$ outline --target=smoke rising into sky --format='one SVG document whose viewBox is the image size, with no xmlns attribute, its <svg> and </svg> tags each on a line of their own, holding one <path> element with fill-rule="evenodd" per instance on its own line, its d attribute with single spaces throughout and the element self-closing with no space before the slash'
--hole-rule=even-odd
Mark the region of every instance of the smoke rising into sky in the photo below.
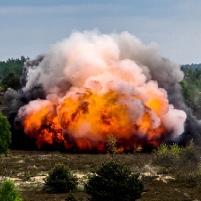
<svg viewBox="0 0 201 201">
<path fill-rule="evenodd" d="M 169 140 L 177 138 L 184 133 L 187 110 L 183 102 L 180 88 L 178 83 L 183 79 L 183 73 L 178 65 L 160 56 L 158 46 L 154 43 L 146 45 L 133 35 L 127 32 L 123 32 L 119 34 L 102 34 L 97 31 L 88 32 L 74 32 L 67 38 L 51 46 L 49 50 L 46 54 L 40 56 L 35 60 L 30 60 L 24 65 L 23 74 L 21 78 L 22 89 L 17 92 L 9 88 L 5 95 L 5 102 L 10 106 L 4 109 L 4 113 L 10 114 L 16 112 L 15 124 L 21 127 L 27 136 L 35 140 L 39 149 L 45 144 L 52 145 L 62 143 L 65 148 L 69 149 L 73 147 L 80 150 L 93 150 L 104 151 L 109 135 L 115 135 L 120 150 L 133 150 L 139 146 L 143 147 L 146 146 L 157 147 L 160 142 L 164 140 Z"/>
</svg>

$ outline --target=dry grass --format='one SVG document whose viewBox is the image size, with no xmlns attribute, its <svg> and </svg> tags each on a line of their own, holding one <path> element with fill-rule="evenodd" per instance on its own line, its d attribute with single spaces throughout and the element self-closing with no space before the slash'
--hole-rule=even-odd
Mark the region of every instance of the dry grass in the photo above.
<svg viewBox="0 0 201 201">
<path fill-rule="evenodd" d="M 87 179 L 87 174 L 92 172 L 97 167 L 105 161 L 111 160 L 111 155 L 107 154 L 72 154 L 55 152 L 23 151 L 15 151 L 13 149 L 7 157 L 2 155 L 0 159 L 0 183 L 6 178 L 12 179 L 17 187 L 22 193 L 24 201 L 41 201 L 48 200 L 53 201 L 55 200 L 64 201 L 68 194 L 50 194 L 42 192 L 43 180 L 47 175 L 48 171 L 57 163 L 62 163 L 70 167 L 74 174 L 76 174 L 79 178 L 79 187 L 77 191 L 72 193 L 76 196 L 84 198 L 86 201 L 88 197 L 83 190 L 83 182 Z M 197 182 L 191 181 L 186 182 L 184 181 L 175 180 L 170 173 L 157 166 L 152 165 L 154 154 L 136 153 L 132 154 L 118 154 L 114 156 L 115 160 L 120 161 L 131 168 L 133 172 L 141 172 L 141 178 L 144 182 L 145 190 L 140 201 L 157 201 L 162 200 L 166 201 L 169 200 L 180 201 L 201 200 L 201 195 L 200 186 Z"/>
</svg>

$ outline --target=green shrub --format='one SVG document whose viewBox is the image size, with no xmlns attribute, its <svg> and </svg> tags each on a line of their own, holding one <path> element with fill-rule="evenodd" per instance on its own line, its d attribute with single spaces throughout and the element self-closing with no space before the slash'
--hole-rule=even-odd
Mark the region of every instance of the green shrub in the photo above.
<svg viewBox="0 0 201 201">
<path fill-rule="evenodd" d="M 61 164 L 57 165 L 49 172 L 49 173 L 46 179 L 45 178 L 44 191 L 52 193 L 62 193 L 69 192 L 77 188 L 78 181 L 76 177 L 72 174 L 70 169 Z"/>
<path fill-rule="evenodd" d="M 5 153 L 6 155 L 9 151 L 9 147 L 11 143 L 11 139 L 12 135 L 10 129 L 11 126 L 7 118 L 8 117 L 3 116 L 1 112 L 0 113 L 0 153 Z"/>
<path fill-rule="evenodd" d="M 191 140 L 188 145 L 184 148 L 183 148 L 181 153 L 180 154 L 180 158 L 177 164 L 175 174 L 176 178 L 180 180 L 187 181 L 196 181 L 201 178 L 200 175 L 201 174 L 200 169 L 200 152 L 192 140 Z"/>
<path fill-rule="evenodd" d="M 199 187 L 201 184 L 201 163 L 198 163 L 196 170 L 196 181 L 200 182 L 199 183 Z"/>
<path fill-rule="evenodd" d="M 138 180 L 139 174 L 133 174 L 128 168 L 118 162 L 112 161 L 110 162 L 103 163 L 93 175 L 89 176 L 88 181 L 85 185 L 86 192 L 90 195 L 91 195 L 91 201 L 103 201 L 107 200 L 116 201 L 133 201 L 141 197 L 141 194 L 143 190 L 143 184 L 142 182 Z"/>
<path fill-rule="evenodd" d="M 107 142 L 106 146 L 109 153 L 113 154 L 117 152 L 118 148 L 117 150 L 117 142 L 115 136 L 112 134 L 108 136 Z"/>
<path fill-rule="evenodd" d="M 160 166 L 165 167 L 167 171 L 171 172 L 177 180 L 188 181 L 196 181 L 201 180 L 201 168 L 199 167 L 201 163 L 200 162 L 200 152 L 198 148 L 196 146 L 193 141 L 191 141 L 184 147 L 180 147 L 176 144 L 168 145 L 164 143 L 161 144 L 156 152 L 156 157 L 153 162 Z"/>
<path fill-rule="evenodd" d="M 184 164 L 188 166 L 191 166 L 193 168 L 197 166 L 200 161 L 200 155 L 199 150 L 194 143 L 192 139 L 187 146 L 183 150 L 181 156 L 182 164 Z"/>
<path fill-rule="evenodd" d="M 173 164 L 177 163 L 183 150 L 179 145 L 175 143 L 171 145 L 167 145 L 166 143 L 161 143 L 156 152 L 156 157 L 154 161 L 154 162 L 162 166 L 171 166 Z"/>
<path fill-rule="evenodd" d="M 2 186 L 0 188 L 0 200 L 3 201 L 22 201 L 21 195 L 19 191 L 16 190 L 14 185 L 12 181 L 8 180 L 5 180 L 2 184 Z"/>
</svg>

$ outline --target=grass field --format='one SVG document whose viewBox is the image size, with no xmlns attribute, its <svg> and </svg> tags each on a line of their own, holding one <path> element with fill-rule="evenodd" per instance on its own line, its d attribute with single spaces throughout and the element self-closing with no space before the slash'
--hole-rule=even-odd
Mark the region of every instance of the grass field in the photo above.
<svg viewBox="0 0 201 201">
<path fill-rule="evenodd" d="M 79 189 L 72 193 L 77 197 L 81 197 L 85 200 L 87 200 L 88 196 L 83 189 L 83 182 L 85 182 L 87 178 L 87 174 L 92 172 L 97 167 L 105 161 L 110 161 L 113 157 L 109 154 L 74 154 L 55 152 L 25 151 L 18 151 L 12 150 L 6 158 L 3 154 L 1 157 L 0 164 L 0 183 L 6 178 L 10 178 L 15 184 L 17 188 L 21 191 L 24 201 L 42 201 L 46 200 L 53 201 L 64 201 L 68 194 L 51 194 L 42 192 L 43 183 L 43 179 L 47 176 L 48 172 L 55 164 L 62 163 L 68 166 L 79 179 Z M 171 200 L 178 201 L 196 201 L 201 200 L 201 186 L 197 182 L 188 180 L 184 181 L 175 179 L 171 171 L 167 171 L 161 170 L 161 168 L 152 164 L 153 159 L 155 155 L 154 153 L 134 153 L 132 154 L 118 154 L 114 155 L 114 159 L 121 162 L 130 167 L 131 170 L 135 173 L 139 172 L 145 188 L 140 201 L 160 201 L 162 200 L 167 201 Z"/>
</svg>

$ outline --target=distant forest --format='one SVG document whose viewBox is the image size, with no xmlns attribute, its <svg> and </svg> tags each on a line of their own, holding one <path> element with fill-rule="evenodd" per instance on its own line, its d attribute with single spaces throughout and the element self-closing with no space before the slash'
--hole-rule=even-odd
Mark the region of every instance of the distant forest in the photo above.
<svg viewBox="0 0 201 201">
<path fill-rule="evenodd" d="M 12 72 L 13 73 L 17 76 L 20 77 L 22 73 L 22 68 L 24 64 L 25 61 L 29 59 L 28 57 L 21 56 L 20 58 L 14 59 L 13 58 L 9 59 L 6 61 L 0 61 L 0 76 L 3 77 L 7 76 L 8 74 Z"/>
<path fill-rule="evenodd" d="M 9 59 L 6 61 L 0 61 L 0 92 L 7 90 L 7 88 L 11 88 L 16 89 L 20 88 L 20 79 L 19 79 L 22 74 L 22 70 L 24 63 L 30 58 L 22 56 L 20 58 L 14 59 L 13 58 Z"/>
<path fill-rule="evenodd" d="M 197 69 L 201 69 L 201 63 L 197 64 L 192 64 L 194 63 L 190 64 L 185 64 L 180 66 L 183 68 L 190 68 Z"/>
<path fill-rule="evenodd" d="M 190 64 L 181 65 L 181 69 L 184 73 L 184 78 L 180 84 L 182 88 L 183 95 L 186 103 L 192 110 L 197 117 L 201 118 L 201 63 L 199 64 L 192 64 L 194 63 Z M 20 77 L 22 74 L 22 70 L 24 63 L 25 62 L 30 58 L 22 56 L 19 58 L 15 59 L 11 58 L 6 61 L 0 61 L 0 91 L 5 91 L 9 87 L 17 90 L 18 89 L 20 88 Z"/>
<path fill-rule="evenodd" d="M 201 64 L 186 64 L 181 66 L 181 70 L 184 72 L 184 78 L 180 84 L 182 86 L 182 90 L 185 101 L 188 107 L 190 107 L 195 115 L 199 118 L 201 118 Z"/>
</svg>

